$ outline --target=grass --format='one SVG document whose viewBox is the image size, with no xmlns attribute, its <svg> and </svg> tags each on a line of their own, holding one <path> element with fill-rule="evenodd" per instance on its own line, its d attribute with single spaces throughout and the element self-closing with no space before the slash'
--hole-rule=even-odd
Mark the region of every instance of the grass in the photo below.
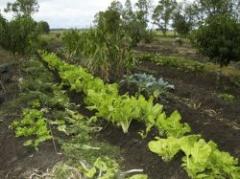
<svg viewBox="0 0 240 179">
<path fill-rule="evenodd" d="M 239 85 L 240 85 L 240 70 L 235 68 L 232 66 L 227 66 L 220 68 L 220 66 L 216 64 L 210 62 L 206 63 L 200 62 L 195 60 L 172 56 L 163 56 L 156 54 L 144 53 L 146 54 L 140 54 L 140 60 L 148 60 L 153 62 L 157 64 L 158 65 L 172 67 L 185 71 L 190 72 L 195 72 L 193 71 L 212 73 L 217 73 L 221 71 L 222 75 L 223 75 L 230 78 L 235 83 Z"/>
</svg>

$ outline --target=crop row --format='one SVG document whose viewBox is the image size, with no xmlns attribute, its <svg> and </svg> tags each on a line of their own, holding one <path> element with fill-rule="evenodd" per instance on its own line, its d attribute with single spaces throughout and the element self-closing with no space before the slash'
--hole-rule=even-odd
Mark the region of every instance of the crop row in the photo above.
<svg viewBox="0 0 240 179">
<path fill-rule="evenodd" d="M 215 143 L 211 141 L 207 142 L 198 135 L 186 135 L 192 131 L 188 124 L 184 123 L 181 123 L 181 115 L 176 111 L 169 116 L 167 116 L 163 110 L 163 106 L 159 104 L 154 104 L 151 97 L 148 101 L 142 96 L 136 97 L 127 95 L 119 95 L 118 86 L 117 84 L 105 84 L 100 78 L 96 78 L 81 67 L 68 64 L 60 60 L 56 55 L 44 53 L 42 55 L 44 61 L 48 63 L 50 69 L 57 70 L 61 79 L 64 84 L 69 86 L 71 90 L 84 93 L 85 95 L 84 101 L 88 107 L 88 109 L 96 111 L 96 116 L 101 117 L 118 126 L 122 127 L 124 133 L 127 133 L 130 125 L 133 120 L 136 120 L 142 122 L 146 125 L 146 134 L 154 127 L 158 129 L 160 136 L 164 136 L 164 139 L 159 138 L 149 143 L 149 149 L 160 156 L 165 160 L 171 160 L 178 152 L 182 151 L 185 155 L 182 160 L 183 166 L 191 178 L 229 178 L 238 179 L 240 175 L 240 168 L 238 165 L 238 160 L 233 157 L 228 153 L 220 151 Z"/>
</svg>

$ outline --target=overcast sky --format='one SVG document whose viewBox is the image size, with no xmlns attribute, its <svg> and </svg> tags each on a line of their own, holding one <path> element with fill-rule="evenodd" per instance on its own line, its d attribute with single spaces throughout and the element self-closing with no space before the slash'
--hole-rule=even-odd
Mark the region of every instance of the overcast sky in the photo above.
<svg viewBox="0 0 240 179">
<path fill-rule="evenodd" d="M 47 21 L 50 24 L 51 28 L 80 28 L 89 27 L 91 24 L 96 13 L 107 8 L 112 1 L 113 0 L 39 0 L 38 3 L 39 1 L 40 8 L 38 13 L 34 14 L 34 18 L 38 21 L 43 20 Z M 0 7 L 1 11 L 4 15 L 6 17 L 9 19 L 12 17 L 9 14 L 7 15 L 3 13 L 3 9 L 6 7 L 7 2 L 12 2 L 16 0 L 0 0 Z M 155 4 L 159 1 L 157 0 L 152 0 L 152 3 Z M 132 4 L 136 2 L 136 0 L 132 0 Z M 124 3 L 126 1 L 124 0 L 119 0 Z"/>
</svg>

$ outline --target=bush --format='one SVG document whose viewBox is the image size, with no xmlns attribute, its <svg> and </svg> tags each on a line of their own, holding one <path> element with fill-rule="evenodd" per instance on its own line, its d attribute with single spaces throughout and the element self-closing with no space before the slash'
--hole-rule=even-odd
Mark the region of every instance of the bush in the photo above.
<svg viewBox="0 0 240 179">
<path fill-rule="evenodd" d="M 1 47 L 6 48 L 8 45 L 8 28 L 7 21 L 0 13 L 0 46 L 3 46 Z"/>
<path fill-rule="evenodd" d="M 239 44 L 240 40 L 240 26 L 236 21 L 236 20 L 226 15 L 218 15 L 207 19 L 206 23 L 193 33 L 191 37 L 191 41 L 195 47 L 197 47 L 202 53 L 222 66 L 227 65 L 232 61 L 239 61 L 240 57 L 240 48 Z"/>
<path fill-rule="evenodd" d="M 13 54 L 17 55 L 28 55 L 26 54 L 33 52 L 37 47 L 38 49 L 38 31 L 36 30 L 37 24 L 31 17 L 17 17 L 8 23 L 3 17 L 0 17 L 0 33 L 1 31 L 0 38 L 0 44 L 3 48 L 12 52 Z"/>
<path fill-rule="evenodd" d="M 87 66 L 90 71 L 99 76 L 107 80 L 119 79 L 133 64 L 133 59 L 131 49 L 131 38 L 127 35 L 125 30 L 123 27 L 123 22 L 121 18 L 120 13 L 111 9 L 106 10 L 108 11 L 101 12 L 96 15 L 95 21 L 96 27 L 85 32 L 80 33 L 76 30 L 72 30 L 64 34 L 63 40 L 66 51 L 68 54 L 69 60 L 76 56 L 81 56 L 85 57 Z"/>
<path fill-rule="evenodd" d="M 79 31 L 77 29 L 74 29 L 64 32 L 62 39 L 64 47 L 65 52 L 67 56 L 68 61 L 69 60 L 71 59 L 75 56 L 80 54 L 81 46 L 81 37 Z"/>
<path fill-rule="evenodd" d="M 48 23 L 46 21 L 42 21 L 37 24 L 37 29 L 38 29 L 40 33 L 48 34 L 50 32 L 50 28 Z"/>
</svg>

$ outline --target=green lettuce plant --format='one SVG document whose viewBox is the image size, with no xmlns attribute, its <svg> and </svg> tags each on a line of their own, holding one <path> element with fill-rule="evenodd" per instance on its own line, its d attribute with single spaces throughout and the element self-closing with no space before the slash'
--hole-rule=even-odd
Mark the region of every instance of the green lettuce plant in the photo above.
<svg viewBox="0 0 240 179">
<path fill-rule="evenodd" d="M 11 124 L 11 128 L 15 130 L 15 133 L 16 137 L 29 137 L 30 139 L 25 142 L 24 143 L 25 146 L 29 146 L 34 147 L 37 151 L 39 144 L 40 144 L 48 140 L 52 139 L 52 137 L 48 128 L 47 121 L 48 120 L 44 117 L 44 113 L 38 110 L 34 109 L 24 109 L 23 114 L 23 118 L 19 120 L 16 120 Z"/>
</svg>

